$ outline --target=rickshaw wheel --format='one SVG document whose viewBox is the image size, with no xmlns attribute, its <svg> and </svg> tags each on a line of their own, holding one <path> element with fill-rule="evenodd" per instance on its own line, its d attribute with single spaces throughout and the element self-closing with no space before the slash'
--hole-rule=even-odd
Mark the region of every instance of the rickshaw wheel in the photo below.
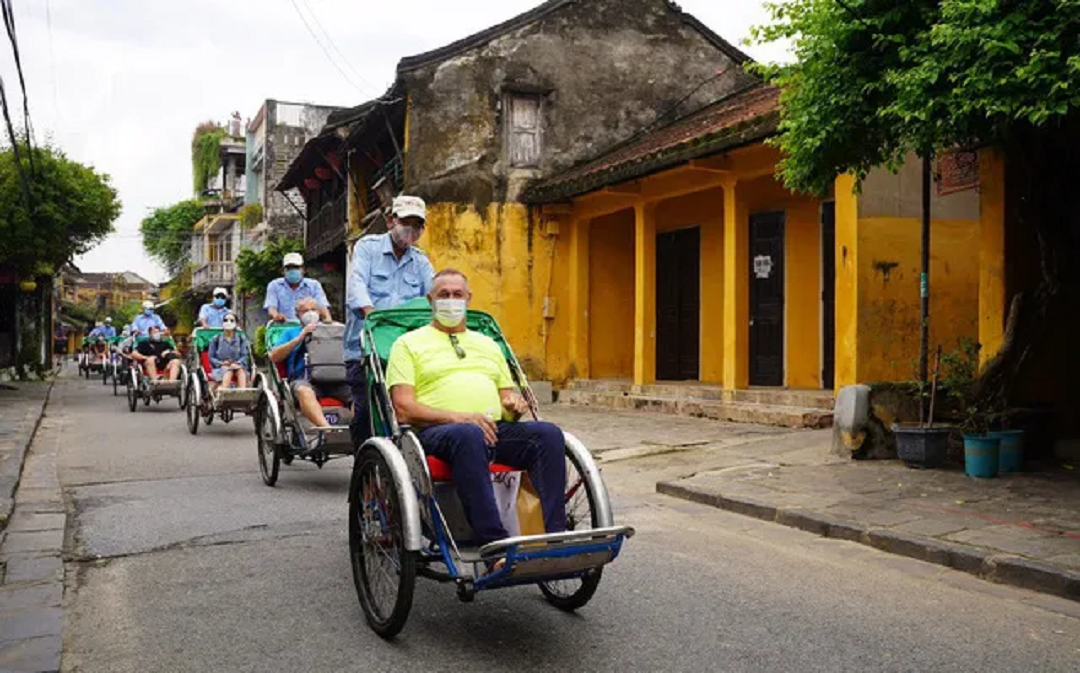
<svg viewBox="0 0 1080 673">
<path fill-rule="evenodd" d="M 354 466 L 350 487 L 349 544 L 355 586 L 361 606 L 369 625 L 381 638 L 392 638 L 403 629 L 411 609 L 416 577 L 417 553 L 405 549 L 401 499 L 386 461 L 377 449 L 362 449 Z"/>
<path fill-rule="evenodd" d="M 567 531 L 599 526 L 595 505 L 595 495 L 584 475 L 584 471 L 572 454 L 567 453 L 567 486 L 566 503 Z M 560 610 L 571 612 L 584 606 L 591 600 L 599 585 L 602 575 L 602 567 L 586 571 L 581 577 L 540 583 L 539 588 L 548 602 Z"/>
<path fill-rule="evenodd" d="M 127 399 L 130 412 L 136 412 L 138 401 L 135 387 L 132 382 L 129 381 L 127 387 Z"/>
<path fill-rule="evenodd" d="M 189 380 L 185 387 L 186 392 L 185 396 L 189 402 L 185 408 L 187 419 L 187 424 L 190 434 L 196 435 L 198 431 L 199 419 L 199 409 L 190 401 L 193 399 L 194 389 L 193 382 Z"/>
<path fill-rule="evenodd" d="M 271 426 L 273 420 L 267 407 L 271 402 L 265 394 L 260 397 L 256 411 L 256 428 L 258 455 L 260 471 L 264 483 L 268 486 L 274 486 L 278 478 L 281 460 L 281 452 L 278 446 L 273 440 L 274 430 Z"/>
<path fill-rule="evenodd" d="M 118 396 L 119 382 L 119 375 L 118 371 L 114 370 L 113 375 L 113 388 L 114 396 Z"/>
<path fill-rule="evenodd" d="M 102 373 L 103 385 L 108 385 L 108 381 L 109 371 L 107 365 L 102 365 Z"/>
</svg>

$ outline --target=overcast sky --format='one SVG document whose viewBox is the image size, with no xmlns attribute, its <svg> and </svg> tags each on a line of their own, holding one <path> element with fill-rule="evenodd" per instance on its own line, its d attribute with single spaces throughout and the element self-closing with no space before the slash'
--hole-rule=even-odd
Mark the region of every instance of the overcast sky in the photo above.
<svg viewBox="0 0 1080 673">
<path fill-rule="evenodd" d="M 254 116 L 265 99 L 352 106 L 383 93 L 391 82 L 398 59 L 443 45 L 528 10 L 542 0 L 395 0 L 388 2 L 346 0 L 15 0 L 16 22 L 36 138 L 49 137 L 71 157 L 109 175 L 124 205 L 113 236 L 76 262 L 85 271 L 134 271 L 154 281 L 164 281 L 164 272 L 143 253 L 137 225 L 150 209 L 191 196 L 190 140 L 195 125 L 206 119 L 224 122 L 235 109 L 246 119 Z M 773 60 L 784 55 L 779 47 L 748 47 L 742 44 L 752 26 L 767 18 L 759 0 L 679 0 L 683 8 L 759 60 Z M 21 106 L 11 52 L 5 48 L 0 64 L 9 102 Z M 334 68 L 297 13 L 302 13 L 345 75 Z"/>
</svg>

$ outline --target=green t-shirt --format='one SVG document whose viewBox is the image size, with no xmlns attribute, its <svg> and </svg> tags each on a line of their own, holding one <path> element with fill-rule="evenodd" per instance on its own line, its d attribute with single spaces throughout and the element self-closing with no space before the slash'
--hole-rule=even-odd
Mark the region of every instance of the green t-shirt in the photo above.
<svg viewBox="0 0 1080 673">
<path fill-rule="evenodd" d="M 514 384 L 506 361 L 498 344 L 490 338 L 477 332 L 469 331 L 457 334 L 458 343 L 466 357 L 459 358 L 447 334 L 429 325 L 403 335 L 392 346 L 387 373 L 387 384 L 391 389 L 396 385 L 409 385 L 415 388 L 417 402 L 439 410 L 488 414 L 497 419 L 503 415 L 499 390 L 513 388 Z"/>
</svg>

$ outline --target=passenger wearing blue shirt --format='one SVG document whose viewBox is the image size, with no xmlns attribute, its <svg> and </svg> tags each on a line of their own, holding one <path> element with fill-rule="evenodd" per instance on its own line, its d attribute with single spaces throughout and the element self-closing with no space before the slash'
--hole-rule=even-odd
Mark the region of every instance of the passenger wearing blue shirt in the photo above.
<svg viewBox="0 0 1080 673">
<path fill-rule="evenodd" d="M 227 305 L 228 293 L 226 289 L 222 287 L 217 287 L 213 289 L 212 297 L 212 301 L 202 305 L 199 311 L 197 320 L 199 327 L 218 328 L 222 328 L 224 317 L 231 312 Z"/>
<path fill-rule="evenodd" d="M 156 327 L 167 335 L 168 330 L 160 316 L 154 312 L 154 303 L 148 300 L 143 303 L 143 312 L 135 317 L 132 322 L 131 329 L 133 334 L 137 336 L 148 336 L 151 327 Z"/>
<path fill-rule="evenodd" d="M 304 264 L 302 256 L 298 253 L 289 253 L 284 256 L 283 261 L 284 272 L 282 277 L 268 283 L 264 307 L 274 322 L 294 321 L 298 319 L 295 309 L 296 302 L 302 298 L 310 297 L 316 300 L 318 314 L 323 322 L 331 322 L 332 320 L 326 295 L 319 281 L 304 277 Z"/>
<path fill-rule="evenodd" d="M 359 340 L 366 316 L 374 310 L 391 308 L 413 299 L 426 296 L 432 285 L 433 268 L 426 255 L 414 246 L 424 231 L 426 220 L 426 204 L 418 197 L 402 195 L 394 199 L 388 233 L 366 236 L 356 243 L 352 256 L 347 285 L 346 304 L 347 310 L 344 348 L 348 381 L 352 394 L 354 418 L 351 427 L 353 445 L 359 447 L 370 435 L 365 373 L 362 365 Z"/>
<path fill-rule="evenodd" d="M 342 384 L 323 385 L 317 390 L 309 379 L 307 368 L 305 364 L 306 343 L 308 338 L 318 326 L 320 322 L 317 301 L 311 297 L 301 297 L 293 308 L 300 317 L 301 325 L 291 326 L 280 330 L 271 346 L 268 356 L 273 363 L 285 363 L 287 379 L 303 415 L 316 427 L 330 427 L 318 399 L 320 396 L 337 398 L 343 401 L 348 392 Z"/>
</svg>

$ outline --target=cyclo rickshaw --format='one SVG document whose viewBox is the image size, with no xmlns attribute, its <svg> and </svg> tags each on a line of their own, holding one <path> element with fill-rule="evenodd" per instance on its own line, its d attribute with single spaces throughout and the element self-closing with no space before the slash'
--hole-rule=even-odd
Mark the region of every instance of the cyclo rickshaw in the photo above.
<svg viewBox="0 0 1080 673">
<path fill-rule="evenodd" d="M 576 437 L 564 431 L 567 474 L 566 506 L 567 532 L 545 534 L 537 499 L 524 473 L 496 464 L 491 467 L 497 501 L 505 501 L 509 489 L 509 505 L 499 504 L 504 525 L 512 537 L 480 546 L 468 544 L 473 535 L 452 481 L 449 465 L 426 454 L 414 431 L 397 423 L 383 371 L 396 338 L 431 322 L 431 309 L 422 298 L 397 308 L 369 313 L 360 341 L 367 376 L 372 436 L 356 453 L 349 494 L 349 545 L 356 591 L 368 624 L 380 637 L 394 637 L 403 627 L 410 611 L 416 576 L 454 584 L 463 603 L 472 601 L 476 592 L 519 585 L 537 584 L 547 600 L 558 609 L 569 612 L 584 606 L 595 594 L 605 565 L 616 559 L 625 539 L 635 534 L 632 527 L 615 525 L 607 490 L 590 452 Z M 468 311 L 467 327 L 493 338 L 501 347 L 517 387 L 528 403 L 533 418 L 538 418 L 536 401 L 523 372 L 495 320 L 487 313 Z M 506 484 L 518 484 L 516 498 Z M 525 507 L 531 497 L 534 507 Z"/>
<path fill-rule="evenodd" d="M 141 363 L 132 357 L 126 357 L 128 365 L 128 373 L 126 385 L 129 410 L 135 413 L 140 398 L 146 407 L 153 401 L 159 404 L 165 397 L 177 397 L 180 408 L 184 407 L 183 390 L 183 384 L 187 379 L 188 374 L 186 365 L 181 363 L 178 378 L 172 381 L 161 378 L 152 382 Z M 161 340 L 173 350 L 177 349 L 176 343 L 171 336 L 166 336 Z M 136 338 L 135 347 L 147 340 L 147 336 Z M 163 366 L 158 374 L 165 376 L 165 370 Z"/>
<path fill-rule="evenodd" d="M 118 391 L 117 375 L 120 368 L 121 359 L 118 352 L 119 343 L 124 339 L 121 336 L 105 337 L 107 356 L 103 364 L 102 371 L 103 385 L 107 385 L 111 376 L 114 382 L 114 396 Z"/>
<path fill-rule="evenodd" d="M 256 369 L 251 348 L 246 336 L 242 336 L 247 349 L 248 361 L 252 363 L 248 388 L 211 389 L 213 367 L 209 358 L 209 350 L 213 339 L 225 330 L 219 328 L 196 328 L 192 336 L 191 360 L 188 364 L 188 372 L 181 404 L 185 409 L 190 434 L 197 435 L 200 419 L 209 427 L 217 416 L 225 423 L 230 423 L 238 412 L 249 416 L 254 415 L 263 386 L 263 375 Z"/>
<path fill-rule="evenodd" d="M 109 349 L 105 337 L 83 337 L 82 348 L 79 355 L 79 371 L 89 380 L 91 375 L 102 374 L 106 371 L 109 358 Z"/>
<path fill-rule="evenodd" d="M 281 464 L 289 465 L 296 459 L 310 461 L 320 468 L 330 460 L 353 455 L 353 450 L 349 425 L 353 416 L 347 400 L 323 396 L 319 400 L 322 411 L 331 427 L 316 427 L 303 416 L 287 379 L 284 363 L 270 363 L 267 375 L 262 378 L 263 384 L 256 409 L 255 423 L 260 471 L 265 485 L 276 485 Z M 319 324 L 306 344 L 305 365 L 311 383 L 340 385 L 346 383 L 346 370 L 343 360 L 344 324 Z M 299 327 L 299 323 L 271 323 L 265 329 L 266 351 L 270 352 L 279 335 L 285 330 Z"/>
<path fill-rule="evenodd" d="M 118 395 L 120 387 L 127 388 L 131 366 L 131 358 L 126 354 L 121 351 L 121 346 L 126 339 L 122 335 L 110 340 L 110 350 L 112 354 L 111 363 L 111 371 L 110 375 L 113 380 L 113 388 L 114 396 Z"/>
</svg>

